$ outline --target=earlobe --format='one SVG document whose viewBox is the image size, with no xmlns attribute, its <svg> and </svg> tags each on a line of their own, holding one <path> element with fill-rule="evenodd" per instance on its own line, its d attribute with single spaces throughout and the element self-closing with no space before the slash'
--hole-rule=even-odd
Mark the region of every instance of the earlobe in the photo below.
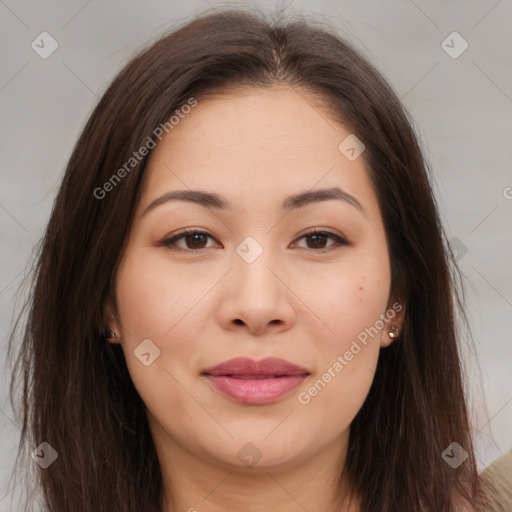
<svg viewBox="0 0 512 512">
<path fill-rule="evenodd" d="M 112 308 L 108 300 L 104 307 L 104 328 L 101 333 L 105 340 L 110 343 L 117 344 L 120 342 L 119 336 L 119 332 L 116 320 L 112 311 Z"/>
<path fill-rule="evenodd" d="M 389 327 L 388 336 L 393 340 L 397 338 L 399 334 L 399 328 L 393 325 Z"/>
<path fill-rule="evenodd" d="M 390 302 L 391 306 L 389 306 L 387 312 L 386 311 L 387 324 L 381 333 L 381 347 L 384 348 L 388 347 L 392 343 L 400 337 L 403 326 L 403 320 L 405 312 L 405 308 L 401 300 L 392 300 Z"/>
<path fill-rule="evenodd" d="M 400 333 L 400 329 L 395 325 L 390 325 L 386 330 L 386 334 L 382 337 L 381 342 L 381 347 L 383 348 L 387 347 L 395 340 L 399 337 Z"/>
<path fill-rule="evenodd" d="M 109 342 L 110 343 L 118 343 L 116 333 L 113 331 L 109 330 L 104 333 L 105 340 Z"/>
</svg>

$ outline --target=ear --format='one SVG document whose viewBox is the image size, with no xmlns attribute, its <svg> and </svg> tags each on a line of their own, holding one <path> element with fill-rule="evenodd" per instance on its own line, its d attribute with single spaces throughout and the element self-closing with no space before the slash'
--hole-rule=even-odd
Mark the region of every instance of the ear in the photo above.
<svg viewBox="0 0 512 512">
<path fill-rule="evenodd" d="M 381 331 L 381 340 L 380 344 L 381 348 L 385 348 L 395 341 L 401 336 L 403 327 L 403 321 L 405 314 L 405 304 L 398 295 L 394 294 L 390 296 L 385 314 L 384 322 L 385 322 L 384 328 Z"/>
<path fill-rule="evenodd" d="M 105 301 L 103 309 L 103 325 L 102 330 L 106 333 L 110 332 L 114 334 L 114 336 L 106 334 L 106 338 L 109 343 L 116 344 L 120 343 L 120 335 L 119 324 L 117 320 L 117 311 L 113 304 L 112 300 L 110 298 Z"/>
</svg>

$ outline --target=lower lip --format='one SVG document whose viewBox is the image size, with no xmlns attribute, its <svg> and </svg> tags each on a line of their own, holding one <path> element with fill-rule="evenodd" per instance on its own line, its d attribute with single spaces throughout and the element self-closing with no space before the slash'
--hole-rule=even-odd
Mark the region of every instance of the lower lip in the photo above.
<svg viewBox="0 0 512 512">
<path fill-rule="evenodd" d="M 227 376 L 216 376 L 206 375 L 209 382 L 218 390 L 225 395 L 237 402 L 254 405 L 260 405 L 274 402 L 283 396 L 289 393 L 303 382 L 307 375 L 300 375 L 288 376 L 254 380 L 247 380 L 239 379 Z"/>
</svg>

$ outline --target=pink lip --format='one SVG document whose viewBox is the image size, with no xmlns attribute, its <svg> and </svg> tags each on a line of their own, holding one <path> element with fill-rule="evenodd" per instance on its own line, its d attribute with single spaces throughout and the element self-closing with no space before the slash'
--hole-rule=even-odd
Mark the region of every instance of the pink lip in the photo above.
<svg viewBox="0 0 512 512">
<path fill-rule="evenodd" d="M 248 358 L 236 358 L 224 362 L 214 367 L 204 370 L 202 373 L 215 388 L 225 395 L 238 402 L 255 405 L 267 404 L 275 401 L 287 394 L 303 382 L 310 373 L 304 368 L 296 365 L 282 359 L 274 358 L 267 358 L 260 361 L 255 361 Z"/>
</svg>

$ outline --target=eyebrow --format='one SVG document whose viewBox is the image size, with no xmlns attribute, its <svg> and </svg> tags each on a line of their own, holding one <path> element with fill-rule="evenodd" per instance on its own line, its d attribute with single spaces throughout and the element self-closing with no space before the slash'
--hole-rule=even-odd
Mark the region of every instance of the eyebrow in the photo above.
<svg viewBox="0 0 512 512">
<path fill-rule="evenodd" d="M 184 201 L 196 204 L 208 208 L 213 208 L 217 210 L 228 210 L 232 208 L 232 204 L 226 199 L 219 194 L 197 190 L 176 190 L 164 194 L 151 202 L 145 209 L 142 214 L 143 215 L 163 204 L 172 201 Z M 287 212 L 292 210 L 301 208 L 314 203 L 330 200 L 339 200 L 344 201 L 353 206 L 366 216 L 365 209 L 356 197 L 334 186 L 334 188 L 311 190 L 287 197 L 282 204 L 282 209 Z"/>
</svg>

